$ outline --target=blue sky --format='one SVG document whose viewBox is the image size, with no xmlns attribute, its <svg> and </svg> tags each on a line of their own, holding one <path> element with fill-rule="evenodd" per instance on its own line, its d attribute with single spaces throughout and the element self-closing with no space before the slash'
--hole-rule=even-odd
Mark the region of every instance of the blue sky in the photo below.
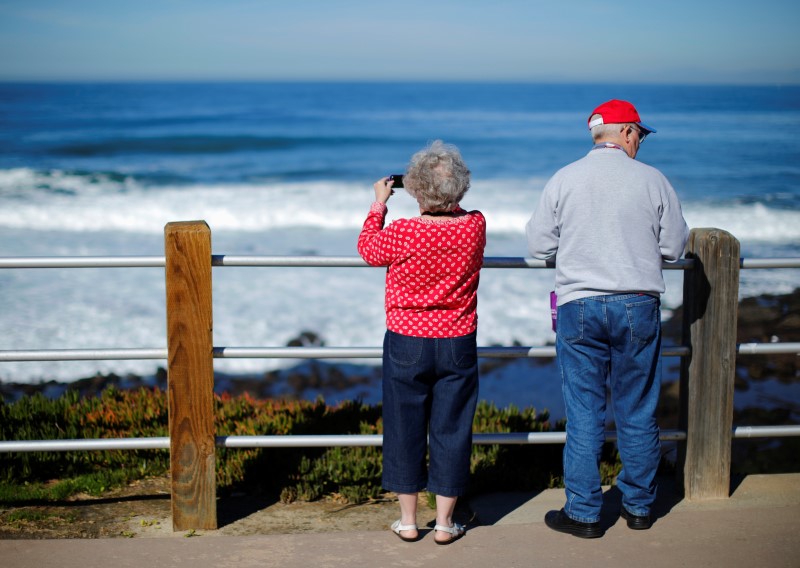
<svg viewBox="0 0 800 568">
<path fill-rule="evenodd" d="M 377 0 L 102 0 L 0 0 L 0 81 L 31 80 L 455 80 L 484 81 L 758 84 L 800 84 L 800 3 L 796 0 L 763 0 L 756 2 L 709 0 L 620 1 L 568 0 L 385 1 Z"/>
</svg>

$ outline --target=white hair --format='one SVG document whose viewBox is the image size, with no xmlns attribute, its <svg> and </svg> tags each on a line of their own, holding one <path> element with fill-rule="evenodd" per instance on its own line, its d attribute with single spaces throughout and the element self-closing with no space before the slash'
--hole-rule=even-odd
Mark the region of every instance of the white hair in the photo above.
<svg viewBox="0 0 800 568">
<path fill-rule="evenodd" d="M 594 142 L 597 142 L 609 138 L 617 138 L 621 130 L 624 125 L 619 123 L 605 124 L 601 123 L 591 128 L 591 135 Z M 602 119 L 601 114 L 595 114 L 590 117 L 590 122 L 596 119 Z"/>
</svg>

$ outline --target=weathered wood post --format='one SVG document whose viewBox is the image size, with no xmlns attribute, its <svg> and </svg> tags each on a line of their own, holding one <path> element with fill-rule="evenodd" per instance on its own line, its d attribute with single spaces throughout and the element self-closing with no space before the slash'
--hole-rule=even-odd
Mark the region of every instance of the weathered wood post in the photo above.
<svg viewBox="0 0 800 568">
<path fill-rule="evenodd" d="M 174 531 L 217 528 L 213 377 L 211 253 L 211 238 L 209 226 L 203 221 L 169 222 L 165 228 L 167 338 L 168 344 L 168 373 L 171 498 Z"/>
<path fill-rule="evenodd" d="M 730 233 L 714 228 L 692 229 L 687 246 L 686 258 L 694 258 L 694 268 L 686 271 L 684 278 L 683 307 L 683 343 L 691 345 L 691 355 L 682 360 L 680 382 L 680 428 L 687 431 L 687 439 L 679 448 L 678 473 L 683 472 L 682 486 L 688 500 L 699 500 L 729 497 L 730 487 L 731 453 L 739 278 L 740 266 L 740 243 Z"/>
</svg>

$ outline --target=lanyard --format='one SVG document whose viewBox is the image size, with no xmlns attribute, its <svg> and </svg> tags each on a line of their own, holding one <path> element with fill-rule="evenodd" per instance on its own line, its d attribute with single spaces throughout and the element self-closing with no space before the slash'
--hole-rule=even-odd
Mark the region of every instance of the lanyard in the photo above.
<svg viewBox="0 0 800 568">
<path fill-rule="evenodd" d="M 624 152 L 625 150 L 619 145 L 614 143 L 608 142 L 604 142 L 606 143 L 600 143 L 593 146 L 592 150 L 607 148 L 612 148 L 620 150 Z"/>
</svg>

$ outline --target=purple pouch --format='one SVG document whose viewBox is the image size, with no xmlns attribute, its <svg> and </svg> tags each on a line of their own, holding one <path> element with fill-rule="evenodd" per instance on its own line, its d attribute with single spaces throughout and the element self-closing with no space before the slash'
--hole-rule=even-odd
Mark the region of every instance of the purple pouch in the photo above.
<svg viewBox="0 0 800 568">
<path fill-rule="evenodd" d="M 550 306 L 552 325 L 552 329 L 555 333 L 557 325 L 557 296 L 555 292 L 551 290 L 550 295 Z"/>
</svg>

